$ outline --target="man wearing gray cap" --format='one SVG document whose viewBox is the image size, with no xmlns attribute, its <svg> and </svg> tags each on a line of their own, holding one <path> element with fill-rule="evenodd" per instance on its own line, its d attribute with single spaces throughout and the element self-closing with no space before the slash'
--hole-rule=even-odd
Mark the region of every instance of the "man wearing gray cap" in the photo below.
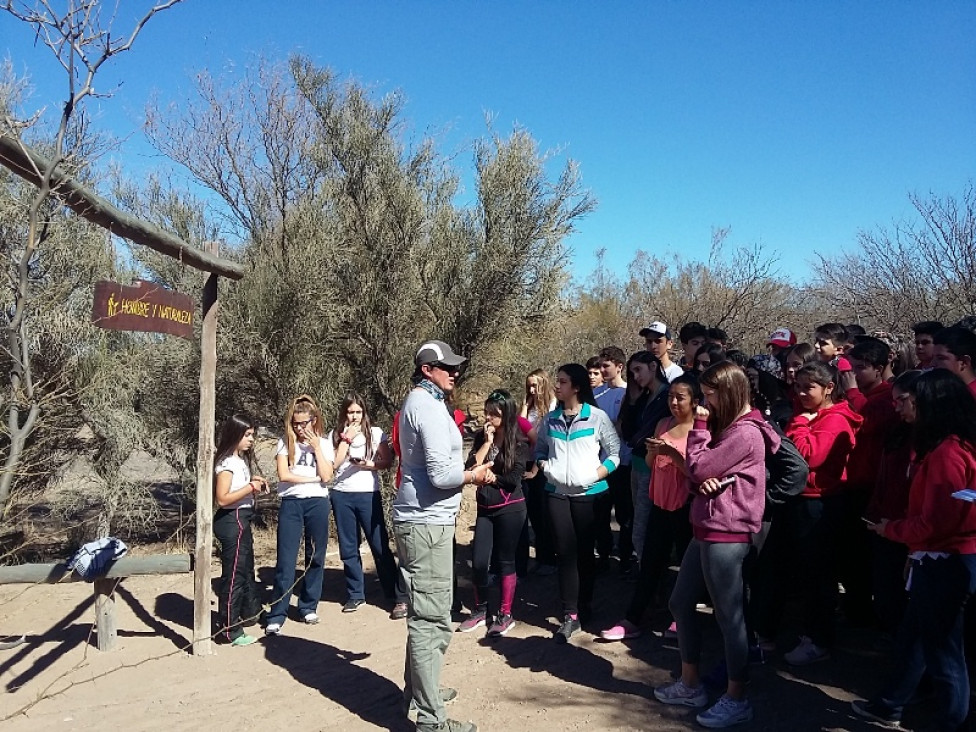
<svg viewBox="0 0 976 732">
<path fill-rule="evenodd" d="M 459 369 L 466 360 L 441 341 L 428 341 L 420 346 L 415 357 L 415 384 L 399 411 L 398 431 L 401 465 L 401 481 L 393 506 L 394 532 L 401 570 L 407 588 L 408 602 L 404 700 L 417 710 L 417 730 L 445 732 L 475 732 L 477 726 L 445 718 L 444 702 L 456 697 L 455 690 L 439 688 L 439 679 L 444 657 L 453 633 L 451 618 L 453 567 L 453 541 L 462 488 L 465 483 L 483 484 L 493 482 L 494 476 L 487 464 L 465 472 L 462 437 L 445 398 L 452 391 Z"/>
</svg>

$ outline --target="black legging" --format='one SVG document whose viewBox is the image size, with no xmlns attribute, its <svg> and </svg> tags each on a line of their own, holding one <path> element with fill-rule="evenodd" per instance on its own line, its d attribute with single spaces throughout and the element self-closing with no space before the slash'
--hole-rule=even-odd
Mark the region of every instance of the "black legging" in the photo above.
<svg viewBox="0 0 976 732">
<path fill-rule="evenodd" d="M 535 558 L 537 562 L 549 564 L 555 563 L 555 552 L 547 506 L 546 478 L 540 469 L 534 477 L 523 481 L 523 492 L 526 498 L 526 507 L 528 515 L 535 537 Z M 525 550 L 527 555 L 527 546 Z"/>
<path fill-rule="evenodd" d="M 677 557 L 682 558 L 692 537 L 692 528 L 690 522 L 690 501 L 676 511 L 669 511 L 655 505 L 651 506 L 640 564 L 640 573 L 625 617 L 631 624 L 638 625 L 658 589 L 659 583 L 667 571 L 673 547 L 677 550 Z"/>
<path fill-rule="evenodd" d="M 474 535 L 472 564 L 476 593 L 476 604 L 480 606 L 487 604 L 489 580 L 489 573 L 493 555 L 497 564 L 497 571 L 500 577 L 516 573 L 516 549 L 526 521 L 526 512 L 524 502 L 496 512 L 487 511 L 478 513 Z"/>
<path fill-rule="evenodd" d="M 594 554 L 597 500 L 602 494 L 569 497 L 549 492 L 547 506 L 559 568 L 559 585 L 564 614 L 576 615 L 582 610 L 588 613 L 593 593 L 595 574 L 595 559 Z"/>
</svg>

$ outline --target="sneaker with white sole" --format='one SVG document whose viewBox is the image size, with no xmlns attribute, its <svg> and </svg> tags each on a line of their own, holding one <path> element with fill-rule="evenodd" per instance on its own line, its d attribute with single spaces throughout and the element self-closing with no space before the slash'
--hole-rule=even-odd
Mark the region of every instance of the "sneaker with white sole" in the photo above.
<svg viewBox="0 0 976 732">
<path fill-rule="evenodd" d="M 499 614 L 491 624 L 487 632 L 488 637 L 500 637 L 506 635 L 511 629 L 515 627 L 516 622 L 510 614 Z"/>
<path fill-rule="evenodd" d="M 692 687 L 686 685 L 680 679 L 670 685 L 659 687 L 654 690 L 654 695 L 657 700 L 665 704 L 704 708 L 708 702 L 708 697 L 704 686 Z"/>
<path fill-rule="evenodd" d="M 642 633 L 640 628 L 636 626 L 625 619 L 612 627 L 601 631 L 600 636 L 604 641 L 618 641 L 640 637 Z"/>
<path fill-rule="evenodd" d="M 736 700 L 724 694 L 714 705 L 707 710 L 697 715 L 696 719 L 699 724 L 707 728 L 725 728 L 752 720 L 753 712 L 751 705 L 747 699 Z"/>
<path fill-rule="evenodd" d="M 487 626 L 487 614 L 486 610 L 483 606 L 482 608 L 476 608 L 469 617 L 460 623 L 457 629 L 457 632 L 465 633 L 474 631 L 478 628 Z"/>
<path fill-rule="evenodd" d="M 275 636 L 280 635 L 281 631 L 281 624 L 277 623 L 269 623 L 265 629 L 265 635 L 270 636 Z"/>
<path fill-rule="evenodd" d="M 815 644 L 812 639 L 806 636 L 801 636 L 799 644 L 794 649 L 783 656 L 784 660 L 789 664 L 795 666 L 803 666 L 826 660 L 830 658 L 830 651 Z"/>
<path fill-rule="evenodd" d="M 302 619 L 305 624 L 313 625 L 320 623 L 320 618 L 315 612 L 311 612 L 304 615 Z"/>
</svg>

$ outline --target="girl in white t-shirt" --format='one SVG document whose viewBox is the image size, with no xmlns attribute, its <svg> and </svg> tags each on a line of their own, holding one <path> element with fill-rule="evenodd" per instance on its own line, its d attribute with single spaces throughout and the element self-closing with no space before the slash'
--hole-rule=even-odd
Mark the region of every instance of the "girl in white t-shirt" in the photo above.
<svg viewBox="0 0 976 732">
<path fill-rule="evenodd" d="M 244 633 L 243 624 L 250 620 L 256 621 L 262 609 L 255 575 L 251 524 L 254 506 L 254 495 L 267 490 L 267 483 L 262 477 L 252 475 L 251 469 L 255 427 L 249 417 L 234 415 L 222 424 L 218 439 L 215 460 L 215 499 L 218 507 L 213 520 L 214 534 L 220 545 L 222 572 L 220 582 L 218 611 L 219 629 L 218 638 L 239 647 L 255 643 L 256 638 Z"/>
<path fill-rule="evenodd" d="M 277 489 L 282 500 L 279 511 L 277 539 L 277 557 L 272 604 L 265 633 L 270 636 L 278 635 L 286 618 L 295 581 L 297 555 L 304 534 L 305 540 L 305 572 L 300 585 L 297 609 L 299 616 L 307 624 L 318 624 L 317 606 L 321 597 L 326 549 L 328 544 L 330 503 L 327 484 L 333 478 L 333 463 L 326 453 L 328 448 L 322 437 L 322 421 L 319 408 L 311 397 L 303 394 L 294 400 L 285 417 L 285 435 L 278 443 L 276 462 L 279 481 Z"/>
<path fill-rule="evenodd" d="M 354 392 L 349 392 L 339 407 L 335 429 L 327 436 L 326 443 L 336 467 L 331 496 L 348 596 L 342 612 L 354 612 L 366 601 L 360 545 L 360 529 L 364 533 L 371 550 L 384 593 L 388 601 L 405 600 L 397 597 L 396 586 L 397 571 L 385 522 L 378 471 L 388 469 L 392 464 L 392 451 L 382 430 L 371 425 L 367 407 L 362 397 Z"/>
</svg>

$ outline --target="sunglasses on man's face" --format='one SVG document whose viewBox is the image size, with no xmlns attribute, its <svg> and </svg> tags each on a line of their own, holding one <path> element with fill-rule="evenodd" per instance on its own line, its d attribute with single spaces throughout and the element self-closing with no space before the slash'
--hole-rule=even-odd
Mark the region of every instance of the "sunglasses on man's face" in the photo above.
<svg viewBox="0 0 976 732">
<path fill-rule="evenodd" d="M 459 366 L 446 365 L 439 362 L 436 362 L 430 365 L 433 367 L 444 371 L 450 375 L 455 375 L 459 372 L 460 368 Z"/>
</svg>

